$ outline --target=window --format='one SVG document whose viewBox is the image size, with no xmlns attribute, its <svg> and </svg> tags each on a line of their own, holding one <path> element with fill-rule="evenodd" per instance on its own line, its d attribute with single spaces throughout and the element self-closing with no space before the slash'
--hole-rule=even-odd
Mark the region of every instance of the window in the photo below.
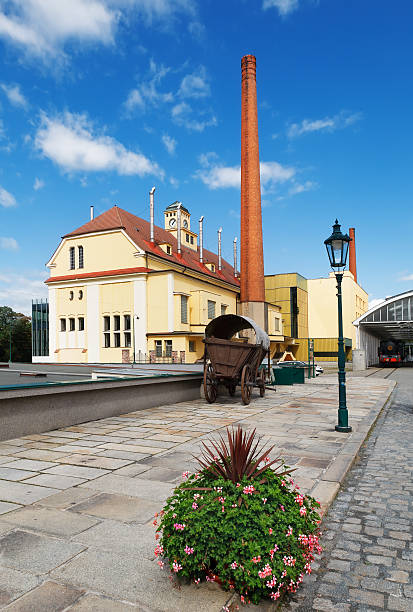
<svg viewBox="0 0 413 612">
<path fill-rule="evenodd" d="M 185 323 L 184 324 L 188 323 L 188 316 L 187 312 L 188 308 L 188 297 L 183 295 L 181 295 L 181 323 Z"/>
<path fill-rule="evenodd" d="M 120 329 L 120 315 L 114 315 L 114 329 L 115 331 L 119 331 Z"/>
<path fill-rule="evenodd" d="M 79 300 L 82 300 L 83 298 L 83 291 L 81 290 L 79 290 L 79 295 L 78 293 Z"/>
<path fill-rule="evenodd" d="M 208 312 L 208 319 L 212 319 L 215 318 L 215 308 L 216 304 L 215 301 L 208 300 L 207 304 Z"/>
<path fill-rule="evenodd" d="M 189 343 L 189 352 L 194 352 L 196 351 L 195 346 L 196 343 L 195 342 L 190 340 Z"/>
<path fill-rule="evenodd" d="M 75 319 L 73 318 L 69 318 L 69 331 L 75 331 Z"/>
<path fill-rule="evenodd" d="M 280 321 L 279 317 L 275 317 L 274 322 L 274 328 L 275 332 L 279 332 L 280 330 Z"/>
<path fill-rule="evenodd" d="M 126 331 L 131 329 L 131 316 L 129 315 L 124 315 L 124 330 Z"/>
<path fill-rule="evenodd" d="M 66 319 L 60 319 L 60 330 L 61 332 L 65 332 L 66 330 Z"/>
<path fill-rule="evenodd" d="M 105 348 L 111 347 L 110 346 L 110 333 L 104 333 L 104 344 Z"/>
<path fill-rule="evenodd" d="M 84 331 L 84 317 L 79 317 L 78 320 L 78 330 L 80 331 Z"/>
<path fill-rule="evenodd" d="M 131 347 L 131 333 L 129 332 L 125 332 L 124 335 L 124 346 L 127 347 Z"/>
<path fill-rule="evenodd" d="M 171 252 L 171 247 L 169 245 L 166 247 L 166 251 L 168 255 L 170 255 L 172 251 Z"/>
<path fill-rule="evenodd" d="M 78 246 L 78 267 L 80 268 L 84 268 L 84 255 L 83 246 Z"/>
<path fill-rule="evenodd" d="M 172 340 L 165 340 L 165 353 L 166 357 L 171 357 L 172 355 Z"/>
<path fill-rule="evenodd" d="M 121 346 L 120 339 L 120 332 L 115 332 L 114 335 L 114 345 L 115 347 L 119 347 Z"/>
<path fill-rule="evenodd" d="M 215 264 L 211 264 L 211 271 L 214 272 L 215 272 Z"/>
<path fill-rule="evenodd" d="M 190 240 L 190 241 L 193 246 L 194 242 L 194 237 L 192 236 L 191 235 Z"/>
<path fill-rule="evenodd" d="M 185 234 L 186 240 L 186 242 L 190 243 L 189 242 L 190 239 L 189 234 Z"/>
<path fill-rule="evenodd" d="M 71 302 L 74 298 L 74 293 L 75 292 L 71 291 L 69 293 L 69 300 L 71 300 Z"/>
<path fill-rule="evenodd" d="M 103 317 L 104 321 L 104 331 L 110 331 L 110 318 L 109 316 L 105 316 Z"/>
<path fill-rule="evenodd" d="M 225 305 L 221 305 L 221 315 L 225 315 L 227 310 L 227 306 Z"/>
<path fill-rule="evenodd" d="M 74 247 L 70 247 L 69 252 L 69 265 L 70 269 L 75 269 L 75 249 Z"/>
<path fill-rule="evenodd" d="M 162 357 L 162 341 L 160 340 L 156 340 L 155 343 L 155 353 L 156 357 Z"/>
<path fill-rule="evenodd" d="M 103 318 L 104 338 L 104 347 L 110 347 L 110 316 L 104 316 Z"/>
</svg>

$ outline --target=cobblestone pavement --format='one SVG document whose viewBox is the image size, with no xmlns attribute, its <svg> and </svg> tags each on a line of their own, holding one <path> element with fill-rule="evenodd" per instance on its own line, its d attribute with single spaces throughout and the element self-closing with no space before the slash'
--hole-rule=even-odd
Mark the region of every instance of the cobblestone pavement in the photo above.
<svg viewBox="0 0 413 612">
<path fill-rule="evenodd" d="M 291 601 L 281 606 L 284 611 L 306 612 L 311 610 L 332 611 L 354 611 L 383 610 L 413 611 L 413 389 L 413 369 L 399 369 L 390 377 L 398 381 L 392 402 L 385 410 L 362 449 L 359 460 L 348 475 L 323 524 L 323 544 L 325 549 L 318 568 Z"/>
<path fill-rule="evenodd" d="M 274 444 L 289 464 L 297 468 L 295 479 L 304 491 L 310 491 L 327 506 L 334 496 L 344 475 L 394 384 L 390 381 L 371 378 L 348 378 L 348 397 L 353 434 L 336 433 L 334 427 L 337 417 L 337 376 L 324 376 L 310 383 L 269 391 L 262 400 L 255 392 L 250 406 L 242 406 L 239 391 L 234 399 L 225 394 L 212 406 L 201 400 L 149 409 L 0 443 L 0 606 L 14 612 L 32 611 L 121 612 L 150 610 L 173 612 L 218 612 L 228 600 L 229 594 L 210 584 L 172 588 L 166 572 L 161 572 L 154 560 L 154 529 L 151 524 L 154 513 L 160 509 L 185 470 L 193 471 L 197 465 L 191 455 L 197 453 L 202 439 L 223 431 L 226 426 L 240 424 L 257 430 L 269 444 Z"/>
</svg>

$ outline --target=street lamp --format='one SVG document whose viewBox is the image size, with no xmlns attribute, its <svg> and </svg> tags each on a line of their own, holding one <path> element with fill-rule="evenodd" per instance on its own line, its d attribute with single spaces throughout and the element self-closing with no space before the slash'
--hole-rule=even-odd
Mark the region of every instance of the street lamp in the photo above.
<svg viewBox="0 0 413 612">
<path fill-rule="evenodd" d="M 339 334 L 338 341 L 338 370 L 339 392 L 338 424 L 335 426 L 335 430 L 341 432 L 348 433 L 353 430 L 348 424 L 348 412 L 346 402 L 345 359 L 343 332 L 342 305 L 342 290 L 341 290 L 343 274 L 346 265 L 349 246 L 351 239 L 347 234 L 344 235 L 341 231 L 340 225 L 336 219 L 331 236 L 324 241 L 331 266 L 333 268 L 337 282 L 338 314 L 338 330 Z"/>
</svg>

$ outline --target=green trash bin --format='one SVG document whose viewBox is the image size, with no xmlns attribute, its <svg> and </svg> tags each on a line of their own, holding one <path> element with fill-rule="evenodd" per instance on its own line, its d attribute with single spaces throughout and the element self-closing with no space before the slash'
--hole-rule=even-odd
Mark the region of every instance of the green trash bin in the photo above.
<svg viewBox="0 0 413 612">
<path fill-rule="evenodd" d="M 305 382 L 305 374 L 306 368 L 301 366 L 297 366 L 290 368 L 293 374 L 293 383 L 296 384 L 304 384 Z"/>
<path fill-rule="evenodd" d="M 295 368 L 289 367 L 278 367 L 273 368 L 273 371 L 275 379 L 275 385 L 294 385 L 294 374 Z"/>
</svg>

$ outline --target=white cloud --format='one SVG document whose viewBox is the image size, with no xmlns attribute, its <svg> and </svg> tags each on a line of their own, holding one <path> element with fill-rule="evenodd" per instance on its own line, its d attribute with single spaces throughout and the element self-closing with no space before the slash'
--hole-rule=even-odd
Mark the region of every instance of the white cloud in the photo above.
<svg viewBox="0 0 413 612">
<path fill-rule="evenodd" d="M 369 310 L 377 306 L 386 300 L 383 299 L 385 298 L 374 298 L 376 299 L 369 300 L 368 305 Z M 413 274 L 412 277 L 413 279 Z"/>
<path fill-rule="evenodd" d="M 178 95 L 184 98 L 200 98 L 210 96 L 210 87 L 206 75 L 206 70 L 204 66 L 201 66 L 198 71 L 187 75 L 183 78 L 178 93 Z"/>
<path fill-rule="evenodd" d="M 141 109 L 145 109 L 145 103 L 141 93 L 138 89 L 132 89 L 129 93 L 124 105 L 127 111 L 130 113 L 137 108 Z"/>
<path fill-rule="evenodd" d="M 179 126 L 182 126 L 191 131 L 195 131 L 202 132 L 207 127 L 217 126 L 217 120 L 215 116 L 211 115 L 207 118 L 203 118 L 205 113 L 202 114 L 198 113 L 198 117 L 194 117 L 194 112 L 192 107 L 188 103 L 183 101 L 173 107 L 171 113 L 173 121 Z"/>
<path fill-rule="evenodd" d="M 413 281 L 413 274 L 410 274 L 400 277 L 399 281 Z"/>
<path fill-rule="evenodd" d="M 31 315 L 31 300 L 35 298 L 46 298 L 48 294 L 48 290 L 44 282 L 49 273 L 42 271 L 32 270 L 18 274 L 4 269 L 0 271 L 0 305 L 7 305 L 17 312 L 21 312 L 27 315 Z"/>
<path fill-rule="evenodd" d="M 177 188 L 179 187 L 179 180 L 172 176 L 170 176 L 169 179 L 169 181 L 172 186 L 172 187 Z"/>
<path fill-rule="evenodd" d="M 70 2 L 56 2 L 52 0 L 11 0 L 4 5 L 4 10 L 0 14 L 0 37 L 24 50 L 27 55 L 39 58 L 48 63 L 57 56 L 64 57 L 64 46 L 72 40 L 78 47 L 80 43 L 90 42 L 104 44 L 112 44 L 114 32 L 118 18 L 118 11 L 109 7 L 110 3 L 103 0 L 70 0 Z"/>
<path fill-rule="evenodd" d="M 0 248 L 2 249 L 11 250 L 15 250 L 19 249 L 17 241 L 14 238 L 10 237 L 1 237 L 0 235 Z"/>
<path fill-rule="evenodd" d="M 33 189 L 36 191 L 41 189 L 43 188 L 45 184 L 43 180 L 42 180 L 37 177 L 36 177 L 33 185 Z"/>
<path fill-rule="evenodd" d="M 22 93 L 21 93 L 19 85 L 11 85 L 1 84 L 2 89 L 6 95 L 9 101 L 13 106 L 20 107 L 25 109 L 28 108 L 28 102 Z"/>
<path fill-rule="evenodd" d="M 156 64 L 151 58 L 149 68 L 150 76 L 137 87 L 130 91 L 124 105 L 127 114 L 132 115 L 135 110 L 144 111 L 150 106 L 157 106 L 164 103 L 173 102 L 175 96 L 170 92 L 160 92 L 159 86 L 164 77 L 170 72 L 170 68 Z"/>
<path fill-rule="evenodd" d="M 297 9 L 299 4 L 297 0 L 264 0 L 262 9 L 266 10 L 272 8 L 276 8 L 281 16 L 284 16 L 292 12 Z"/>
<path fill-rule="evenodd" d="M 290 196 L 293 195 L 299 194 L 304 192 L 312 190 L 317 187 L 316 183 L 308 180 L 303 183 L 294 183 L 288 192 Z"/>
<path fill-rule="evenodd" d="M 341 111 L 341 112 L 331 117 L 326 117 L 322 119 L 313 120 L 305 119 L 300 123 L 294 123 L 289 126 L 287 132 L 287 136 L 290 138 L 294 138 L 306 134 L 314 132 L 333 132 L 339 129 L 343 129 L 359 121 L 362 117 L 362 113 L 349 113 L 345 111 Z"/>
<path fill-rule="evenodd" d="M 155 21 L 165 21 L 169 23 L 180 13 L 196 16 L 196 4 L 195 0 L 106 0 L 107 4 L 124 9 L 131 9 L 131 11 L 144 19 L 149 26 Z"/>
<path fill-rule="evenodd" d="M 177 140 L 167 134 L 162 135 L 162 141 L 169 154 L 174 155 L 177 144 Z"/>
<path fill-rule="evenodd" d="M 11 207 L 16 205 L 17 203 L 15 197 L 5 189 L 1 186 L 0 187 L 0 205 L 7 208 L 7 207 Z"/>
<path fill-rule="evenodd" d="M 210 189 L 229 188 L 240 188 L 241 176 L 241 170 L 240 166 L 227 167 L 215 163 L 211 164 L 206 156 L 202 161 L 205 167 L 197 171 L 194 175 L 198 178 Z M 296 170 L 292 167 L 283 166 L 277 162 L 274 161 L 270 162 L 261 162 L 260 167 L 261 187 L 273 188 L 276 184 L 288 182 L 295 176 Z"/>
<path fill-rule="evenodd" d="M 128 150 L 119 142 L 113 138 L 104 134 L 95 134 L 91 123 L 84 114 L 80 115 L 67 112 L 60 116 L 51 118 L 43 114 L 41 122 L 35 136 L 35 146 L 43 156 L 48 158 L 67 172 L 79 171 L 86 172 L 114 171 L 121 175 L 136 175 L 143 176 L 147 174 L 163 176 L 163 172 L 156 163 L 150 160 L 142 154 Z"/>
</svg>

